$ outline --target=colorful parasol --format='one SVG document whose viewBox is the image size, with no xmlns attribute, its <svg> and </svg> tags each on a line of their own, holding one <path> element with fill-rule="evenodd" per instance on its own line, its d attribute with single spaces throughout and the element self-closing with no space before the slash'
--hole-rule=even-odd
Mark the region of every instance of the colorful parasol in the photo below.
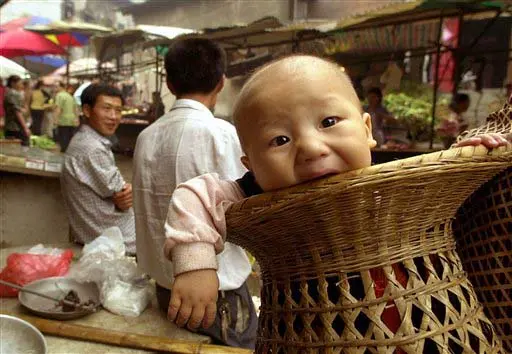
<svg viewBox="0 0 512 354">
<path fill-rule="evenodd" d="M 0 32 L 0 55 L 8 58 L 20 56 L 33 55 L 43 55 L 47 54 L 66 55 L 66 51 L 60 46 L 51 41 L 45 37 L 36 33 L 19 29 L 17 30 Z"/>
<path fill-rule="evenodd" d="M 51 19 L 39 16 L 28 16 L 10 21 L 0 26 L 0 31 L 8 31 L 18 29 L 24 29 L 39 28 L 41 27 L 46 28 L 56 23 L 60 23 L 60 21 L 52 21 Z M 67 33 L 49 34 L 45 34 L 47 38 L 56 44 L 65 47 L 79 47 L 87 44 L 89 38 L 87 34 L 71 32 L 65 32 Z"/>
</svg>

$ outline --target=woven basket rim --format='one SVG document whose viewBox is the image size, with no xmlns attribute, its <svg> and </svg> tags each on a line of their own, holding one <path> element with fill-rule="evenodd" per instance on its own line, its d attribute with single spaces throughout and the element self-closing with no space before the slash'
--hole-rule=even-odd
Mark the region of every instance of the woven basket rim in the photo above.
<svg viewBox="0 0 512 354">
<path fill-rule="evenodd" d="M 512 162 L 512 144 L 493 149 L 488 149 L 483 146 L 470 146 L 439 151 L 384 163 L 312 181 L 292 187 L 249 197 L 231 205 L 226 214 L 229 220 L 229 214 L 239 212 L 260 213 L 269 209 L 288 207 L 317 198 L 323 194 L 341 190 L 362 183 L 370 184 L 382 181 L 382 177 L 393 178 L 399 178 L 402 174 L 404 178 L 415 172 L 426 172 L 438 169 L 442 167 L 448 168 L 452 166 L 460 168 L 461 165 L 474 166 L 475 164 Z"/>
</svg>

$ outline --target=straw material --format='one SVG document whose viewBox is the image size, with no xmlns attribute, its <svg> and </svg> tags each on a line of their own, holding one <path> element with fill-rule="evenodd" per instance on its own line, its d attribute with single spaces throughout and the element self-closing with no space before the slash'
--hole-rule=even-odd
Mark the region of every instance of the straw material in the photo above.
<svg viewBox="0 0 512 354">
<path fill-rule="evenodd" d="M 374 166 L 283 190 L 252 197 L 233 205 L 227 213 L 228 240 L 244 247 L 256 257 L 261 267 L 263 280 L 262 299 L 257 346 L 257 353 L 318 353 L 500 353 L 501 346 L 489 321 L 484 314 L 456 253 L 452 230 L 452 220 L 458 207 L 478 187 L 509 166 L 512 160 L 512 147 L 501 148 L 489 151 L 483 147 L 467 147 L 433 153 Z"/>
<path fill-rule="evenodd" d="M 480 188 L 468 199 L 458 211 L 455 224 L 455 236 L 459 253 L 465 270 L 476 291 L 479 300 L 483 303 L 486 315 L 491 319 L 506 351 L 512 353 L 512 167 L 509 167 Z M 465 138 L 486 132 L 512 133 L 512 105 L 508 104 L 501 110 L 490 115 L 487 124 L 482 127 L 465 133 L 461 138 Z"/>
</svg>

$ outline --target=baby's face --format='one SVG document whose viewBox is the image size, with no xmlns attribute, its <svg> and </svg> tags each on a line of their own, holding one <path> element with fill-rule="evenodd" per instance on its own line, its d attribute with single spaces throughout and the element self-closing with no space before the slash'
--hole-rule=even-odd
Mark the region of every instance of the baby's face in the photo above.
<svg viewBox="0 0 512 354">
<path fill-rule="evenodd" d="M 238 129 L 246 156 L 241 159 L 244 165 L 253 172 L 258 183 L 265 192 L 287 187 L 325 176 L 365 167 L 371 164 L 370 148 L 376 144 L 371 135 L 371 124 L 369 114 L 362 115 L 353 97 L 343 93 L 353 89 L 340 79 L 330 74 L 315 73 L 311 78 L 300 80 L 304 85 L 277 78 L 254 98 L 249 108 L 245 110 L 244 122 Z"/>
</svg>

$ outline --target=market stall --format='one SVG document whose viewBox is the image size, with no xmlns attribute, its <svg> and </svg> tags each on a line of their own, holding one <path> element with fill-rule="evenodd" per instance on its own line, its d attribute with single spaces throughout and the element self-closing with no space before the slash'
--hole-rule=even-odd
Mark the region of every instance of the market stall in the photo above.
<svg viewBox="0 0 512 354">
<path fill-rule="evenodd" d="M 141 131 L 147 127 L 154 119 L 148 116 L 148 111 L 141 108 L 130 108 L 123 111 L 121 122 L 116 132 L 116 134 L 118 141 L 116 148 L 117 151 L 131 155 L 134 151 L 137 138 Z"/>
<path fill-rule="evenodd" d="M 1 238 L 0 247 L 4 248 L 29 244 L 39 242 L 68 242 L 68 224 L 61 195 L 59 177 L 62 165 L 63 156 L 57 152 L 47 151 L 37 148 L 22 147 L 18 142 L 0 143 L 0 200 L 2 212 L 0 216 L 0 230 Z"/>
</svg>

